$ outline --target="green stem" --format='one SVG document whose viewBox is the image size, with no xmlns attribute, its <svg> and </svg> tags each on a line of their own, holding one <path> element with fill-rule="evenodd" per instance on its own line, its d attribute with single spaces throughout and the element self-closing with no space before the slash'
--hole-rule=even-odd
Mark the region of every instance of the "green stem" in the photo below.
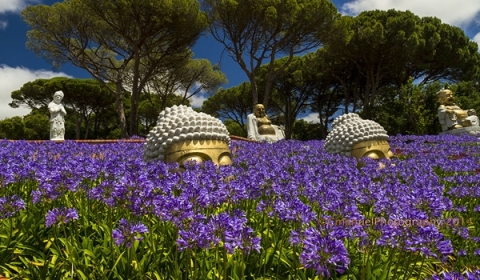
<svg viewBox="0 0 480 280">
<path fill-rule="evenodd" d="M 397 260 L 394 270 L 393 279 L 397 279 L 395 277 L 397 274 L 398 268 L 399 270 L 400 263 L 401 263 L 403 259 L 405 254 L 407 253 L 403 252 L 400 254 L 400 258 Z"/>
<path fill-rule="evenodd" d="M 413 261 L 414 267 L 411 268 L 413 269 L 408 269 L 408 266 L 406 270 L 405 268 L 405 272 L 403 278 L 404 279 L 409 279 L 410 276 L 414 270 L 416 264 L 420 256 L 420 253 L 418 252 L 414 262 Z"/>
<path fill-rule="evenodd" d="M 423 266 L 425 262 L 426 257 L 424 256 L 422 260 L 422 262 L 418 271 L 419 271 L 419 275 L 420 277 L 421 273 Z"/>
<path fill-rule="evenodd" d="M 75 279 L 73 278 L 74 270 L 74 263 L 72 253 L 70 249 L 70 239 L 67 234 L 66 231 L 66 225 L 63 225 L 63 229 L 65 240 L 65 245 L 68 257 L 68 259 L 71 263 L 71 279 Z"/>
<path fill-rule="evenodd" d="M 364 265 L 362 269 L 362 274 L 361 279 L 365 279 L 366 272 L 367 268 L 370 264 L 369 259 L 370 261 L 370 255 L 373 250 L 372 248 L 368 247 L 365 249 L 367 250 L 366 254 L 363 254 L 363 263 Z"/>
<path fill-rule="evenodd" d="M 388 259 L 387 274 L 385 279 L 389 279 L 388 277 L 390 272 L 390 268 L 393 256 L 394 256 L 396 252 L 396 248 L 394 248 L 390 255 Z"/>
<path fill-rule="evenodd" d="M 228 279 L 227 276 L 227 264 L 228 260 L 227 251 L 225 247 L 224 246 L 224 251 L 223 249 L 224 255 L 223 266 L 224 278 L 222 279 Z"/>
<path fill-rule="evenodd" d="M 174 257 L 174 263 L 176 278 L 179 279 L 181 278 L 181 274 L 178 264 L 178 248 L 176 248 L 175 245 L 173 249 L 175 250 Z"/>
<path fill-rule="evenodd" d="M 219 277 L 220 275 L 220 264 L 219 253 L 219 249 L 220 248 L 216 247 L 215 253 L 215 257 L 216 263 L 215 261 L 217 271 L 216 272 L 216 277 Z"/>
<path fill-rule="evenodd" d="M 239 279 L 244 279 L 244 268 L 246 267 L 245 264 L 244 254 L 243 252 L 239 253 L 241 254 L 241 278 Z"/>
</svg>

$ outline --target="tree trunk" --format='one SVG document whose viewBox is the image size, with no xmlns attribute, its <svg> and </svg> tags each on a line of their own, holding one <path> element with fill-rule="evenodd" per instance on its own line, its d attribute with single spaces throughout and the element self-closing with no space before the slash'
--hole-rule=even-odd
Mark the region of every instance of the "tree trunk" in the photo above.
<svg viewBox="0 0 480 280">
<path fill-rule="evenodd" d="M 288 96 L 284 99 L 286 99 L 285 110 L 285 139 L 289 140 L 291 137 L 293 124 L 292 120 L 290 104 L 291 101 L 289 97 Z"/>
<path fill-rule="evenodd" d="M 252 109 L 257 103 L 258 105 L 258 89 L 256 81 L 254 79 L 250 79 L 251 88 L 252 92 Z"/>
<path fill-rule="evenodd" d="M 85 132 L 84 139 L 88 139 L 89 135 L 89 129 L 91 122 L 92 121 L 88 118 L 85 118 Z"/>
<path fill-rule="evenodd" d="M 267 76 L 267 80 L 265 86 L 263 98 L 263 104 L 266 110 L 267 110 L 269 104 L 270 94 L 271 89 L 272 89 L 274 78 Z"/>
<path fill-rule="evenodd" d="M 121 131 L 121 137 L 124 138 L 128 138 L 127 128 L 125 115 L 123 101 L 123 92 L 124 90 L 121 81 L 117 81 L 116 86 L 115 94 L 117 111 L 119 119 L 119 124 Z"/>
<path fill-rule="evenodd" d="M 138 89 L 134 88 L 132 91 L 131 98 L 130 118 L 130 126 L 129 133 L 131 136 L 139 134 L 138 133 L 138 126 L 137 122 L 138 114 Z"/>
<path fill-rule="evenodd" d="M 80 139 L 81 129 L 81 121 L 82 123 L 80 115 L 78 112 L 75 112 L 75 116 L 76 130 L 76 139 Z"/>
<path fill-rule="evenodd" d="M 139 82 L 140 62 L 139 51 L 137 48 L 135 51 L 134 58 L 133 77 L 131 97 L 130 120 L 130 136 L 137 135 L 138 133 L 138 111 L 140 91 L 142 87 L 140 86 Z"/>
</svg>

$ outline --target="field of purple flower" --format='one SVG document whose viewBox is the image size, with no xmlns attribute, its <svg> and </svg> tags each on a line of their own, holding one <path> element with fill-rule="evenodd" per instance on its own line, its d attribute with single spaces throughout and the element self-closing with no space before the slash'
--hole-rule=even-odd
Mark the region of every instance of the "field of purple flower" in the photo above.
<svg viewBox="0 0 480 280">
<path fill-rule="evenodd" d="M 397 158 L 380 162 L 368 159 L 359 160 L 325 153 L 322 141 L 283 141 L 272 144 L 233 141 L 231 145 L 234 162 L 232 166 L 216 167 L 207 161 L 203 166 L 192 164 L 180 170 L 177 164 L 147 163 L 142 160 L 143 144 L 121 142 L 101 145 L 80 144 L 72 141 L 36 143 L 0 141 L 0 274 L 15 279 L 350 279 L 480 279 L 480 144 L 477 138 L 469 136 L 399 136 L 390 138 L 390 145 Z"/>
</svg>

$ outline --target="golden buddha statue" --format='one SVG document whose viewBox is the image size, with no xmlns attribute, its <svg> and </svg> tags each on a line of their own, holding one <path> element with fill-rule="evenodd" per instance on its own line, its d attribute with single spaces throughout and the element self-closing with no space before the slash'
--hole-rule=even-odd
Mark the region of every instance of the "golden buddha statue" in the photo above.
<svg viewBox="0 0 480 280">
<path fill-rule="evenodd" d="M 271 142 L 275 142 L 285 138 L 283 130 L 279 127 L 272 124 L 268 116 L 266 115 L 265 108 L 262 104 L 258 104 L 253 107 L 253 113 L 247 116 L 247 124 L 248 138 L 253 140 Z"/>
<path fill-rule="evenodd" d="M 477 130 L 473 127 L 479 127 L 479 120 L 474 109 L 464 110 L 462 109 L 454 103 L 454 99 L 453 92 L 448 89 L 443 89 L 436 93 L 440 104 L 438 111 L 438 117 L 443 131 L 450 131 L 467 127 L 471 127 L 475 130 Z M 480 130 L 480 127 L 477 129 Z"/>
</svg>

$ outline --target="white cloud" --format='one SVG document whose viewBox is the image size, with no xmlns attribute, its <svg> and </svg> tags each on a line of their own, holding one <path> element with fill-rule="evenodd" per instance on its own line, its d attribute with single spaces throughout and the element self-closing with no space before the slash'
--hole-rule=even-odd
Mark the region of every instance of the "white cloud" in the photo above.
<svg viewBox="0 0 480 280">
<path fill-rule="evenodd" d="M 196 108 L 198 108 L 202 106 L 204 101 L 207 99 L 205 96 L 200 93 L 199 94 L 193 95 L 193 96 L 189 98 L 191 107 Z"/>
<path fill-rule="evenodd" d="M 341 8 L 340 11 L 345 14 L 354 15 L 366 10 L 383 10 L 394 9 L 403 11 L 408 10 L 421 17 L 428 16 L 434 16 L 442 20 L 442 22 L 457 26 L 464 27 L 471 23 L 480 15 L 480 1 L 476 0 L 409 0 L 356 0 L 345 3 Z"/>
<path fill-rule="evenodd" d="M 476 42 L 479 46 L 480 49 L 480 32 L 478 33 L 474 36 L 472 40 Z"/>
<path fill-rule="evenodd" d="M 0 0 L 0 14 L 1 14 L 9 12 L 15 12 L 15 13 L 20 11 L 29 4 L 37 3 L 40 1 L 36 0 Z"/>
<path fill-rule="evenodd" d="M 9 22 L 0 20 L 0 28 L 1 30 L 5 30 L 8 24 L 8 23 Z"/>
<path fill-rule="evenodd" d="M 311 113 L 306 116 L 301 118 L 302 119 L 308 122 L 319 123 L 319 114 L 317 113 Z"/>
<path fill-rule="evenodd" d="M 17 67 L 13 68 L 6 65 L 0 64 L 0 120 L 15 116 L 23 116 L 29 113 L 31 109 L 23 108 L 11 108 L 8 104 L 12 101 L 11 96 L 12 92 L 21 88 L 27 82 L 42 78 L 48 79 L 59 76 L 70 77 L 64 73 L 60 72 L 54 72 L 46 70 L 33 70 L 21 67 Z"/>
</svg>

